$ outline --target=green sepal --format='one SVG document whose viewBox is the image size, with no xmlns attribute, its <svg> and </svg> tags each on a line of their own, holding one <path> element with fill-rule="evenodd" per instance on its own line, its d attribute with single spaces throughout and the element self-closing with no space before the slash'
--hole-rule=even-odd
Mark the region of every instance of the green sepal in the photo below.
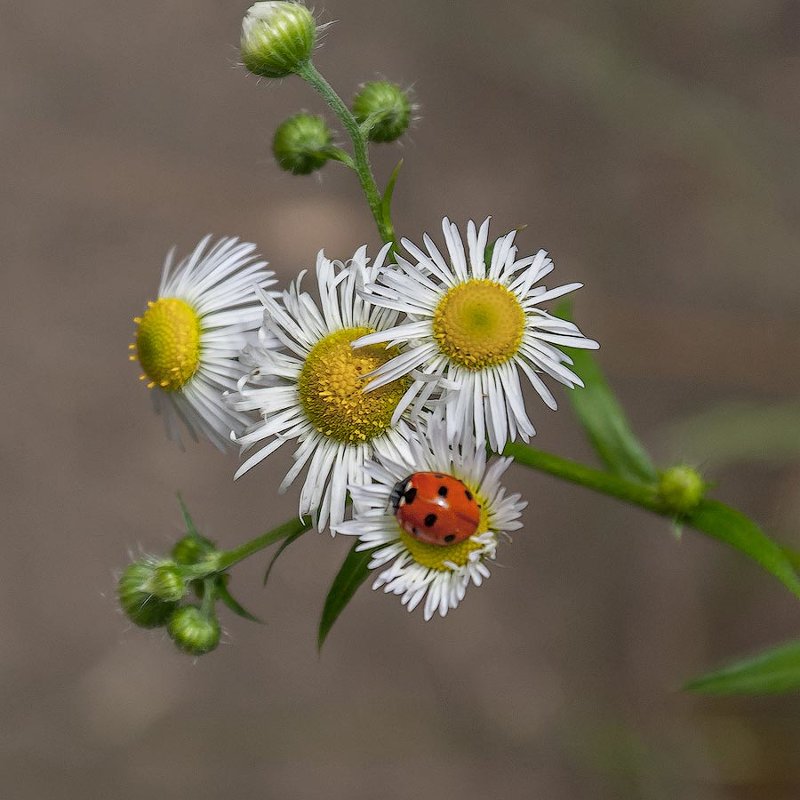
<svg viewBox="0 0 800 800">
<path fill-rule="evenodd" d="M 800 580 L 790 557 L 782 547 L 764 533 L 758 525 L 736 509 L 714 500 L 703 499 L 696 508 L 683 517 L 681 521 L 710 536 L 719 540 L 740 551 L 754 560 L 779 580 L 798 597 L 800 597 Z"/>
<path fill-rule="evenodd" d="M 262 585 L 266 586 L 268 579 L 275 564 L 279 557 L 290 545 L 304 534 L 309 529 L 302 529 L 291 534 L 283 540 L 279 547 L 273 555 L 269 563 L 265 572 Z"/>
<path fill-rule="evenodd" d="M 568 393 L 570 402 L 592 445 L 601 460 L 610 471 L 624 478 L 650 483 L 658 481 L 658 473 L 645 450 L 631 429 L 623 410 L 617 401 L 590 351 L 564 347 L 563 349 L 573 360 L 573 371 L 584 381 L 584 388 L 578 388 Z M 563 302 L 555 309 L 556 316 L 571 321 L 571 303 Z"/>
<path fill-rule="evenodd" d="M 216 597 L 222 601 L 234 614 L 249 621 L 265 625 L 264 621 L 254 615 L 243 607 L 231 594 L 227 587 L 228 575 L 217 577 L 214 590 Z"/>
<path fill-rule="evenodd" d="M 684 690 L 698 693 L 724 695 L 732 695 L 736 694 L 751 695 L 785 693 L 800 690 L 800 642 L 792 642 L 765 651 L 755 656 L 735 662 L 723 668 L 692 680 L 684 685 Z"/>
<path fill-rule="evenodd" d="M 334 623 L 361 585 L 367 578 L 370 572 L 368 565 L 372 556 L 369 551 L 357 551 L 358 540 L 350 550 L 334 580 L 326 598 L 318 630 L 318 651 L 321 649 Z"/>
<path fill-rule="evenodd" d="M 400 159 L 396 166 L 392 172 L 385 188 L 381 202 L 382 215 L 385 220 L 391 220 L 391 206 L 396 183 L 404 163 L 404 159 Z"/>
</svg>

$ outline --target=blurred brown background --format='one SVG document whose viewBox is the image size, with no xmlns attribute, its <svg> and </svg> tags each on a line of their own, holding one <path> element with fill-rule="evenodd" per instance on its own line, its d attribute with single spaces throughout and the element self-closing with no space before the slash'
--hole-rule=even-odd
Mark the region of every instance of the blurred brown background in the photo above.
<svg viewBox="0 0 800 800">
<path fill-rule="evenodd" d="M 285 282 L 321 248 L 338 258 L 377 238 L 352 174 L 330 164 L 318 180 L 280 174 L 268 151 L 274 127 L 291 112 L 323 106 L 299 80 L 261 84 L 236 66 L 240 19 L 248 4 L 177 0 L 153 3 L 41 2 L 3 5 L 0 37 L 3 396 L 2 499 L 6 532 L 0 584 L 0 770 L 3 798 L 403 798 L 795 798 L 800 796 L 800 705 L 796 698 L 711 700 L 681 694 L 682 681 L 731 657 L 798 635 L 800 614 L 789 593 L 743 558 L 688 531 L 678 544 L 664 521 L 519 468 L 509 480 L 530 499 L 526 527 L 504 551 L 491 579 L 446 620 L 425 624 L 389 597 L 361 590 L 317 658 L 314 636 L 323 597 L 348 543 L 309 535 L 287 551 L 266 591 L 259 586 L 265 557 L 237 568 L 232 588 L 269 623 L 261 628 L 225 614 L 226 645 L 194 664 L 161 635 L 131 629 L 114 606 L 114 576 L 133 552 L 165 552 L 181 531 L 175 492 L 181 489 L 203 533 L 230 546 L 285 519 L 296 509 L 296 491 L 278 498 L 275 476 L 290 463 L 290 449 L 233 485 L 236 460 L 199 445 L 183 453 L 167 441 L 127 355 L 133 316 L 155 292 L 164 253 L 175 242 L 184 253 L 207 231 L 254 240 Z M 520 243 L 553 252 L 560 281 L 585 281 L 576 303 L 580 326 L 603 343 L 599 357 L 643 438 L 663 463 L 736 442 L 736 422 L 698 449 L 683 421 L 732 402 L 787 411 L 774 446 L 791 444 L 800 379 L 798 184 L 800 157 L 800 5 L 794 0 L 463 2 L 332 0 L 318 10 L 332 25 L 315 60 L 346 98 L 362 80 L 381 75 L 415 87 L 422 118 L 404 144 L 374 150 L 380 181 L 405 156 L 395 207 L 397 229 L 417 240 L 446 214 L 459 222 L 493 214 L 495 235 L 527 222 Z M 753 428 L 748 451 L 704 464 L 719 496 L 751 514 L 785 541 L 800 545 L 800 473 L 796 451 L 772 452 Z M 582 459 L 592 459 L 560 391 L 563 410 L 555 415 L 533 402 L 539 446 Z"/>
</svg>

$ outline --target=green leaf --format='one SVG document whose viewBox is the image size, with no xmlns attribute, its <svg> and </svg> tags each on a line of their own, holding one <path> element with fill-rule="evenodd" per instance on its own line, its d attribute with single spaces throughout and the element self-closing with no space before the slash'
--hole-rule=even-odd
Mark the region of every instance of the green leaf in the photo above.
<svg viewBox="0 0 800 800">
<path fill-rule="evenodd" d="M 287 547 L 309 530 L 306 528 L 295 532 L 286 537 L 273 555 L 266 570 L 263 580 L 263 585 L 266 586 L 268 579 L 273 568 L 280 555 L 284 552 Z"/>
<path fill-rule="evenodd" d="M 705 499 L 694 509 L 682 518 L 681 521 L 723 542 L 749 556 L 777 578 L 798 597 L 800 597 L 800 581 L 793 565 L 792 559 L 783 548 L 765 534 L 756 523 L 737 510 L 717 501 Z"/>
<path fill-rule="evenodd" d="M 647 483 L 654 483 L 659 475 L 645 450 L 632 431 L 623 410 L 617 401 L 590 351 L 571 348 L 562 348 L 573 360 L 573 370 L 583 381 L 585 386 L 569 392 L 569 400 L 599 457 L 609 470 L 622 477 Z M 559 304 L 556 315 L 567 320 L 571 320 L 571 308 L 569 302 Z"/>
<path fill-rule="evenodd" d="M 356 548 L 360 542 L 356 542 L 350 550 L 334 580 L 326 598 L 318 631 L 318 649 L 321 649 L 335 621 L 352 598 L 359 587 L 367 578 L 370 572 L 368 565 L 372 556 L 369 551 L 358 552 Z"/>
<path fill-rule="evenodd" d="M 187 507 L 180 493 L 177 493 L 177 497 L 180 505 L 183 518 L 186 527 L 187 535 L 202 539 L 207 542 L 210 541 L 204 538 L 199 533 L 190 515 Z"/>
<path fill-rule="evenodd" d="M 795 571 L 800 571 L 800 552 L 791 547 L 783 546 L 782 549 L 784 554 L 789 561 L 792 565 Z"/>
<path fill-rule="evenodd" d="M 249 621 L 264 624 L 263 621 L 245 609 L 230 593 L 227 587 L 227 576 L 221 576 L 216 582 L 214 589 L 217 597 L 235 614 Z"/>
<path fill-rule="evenodd" d="M 397 180 L 404 161 L 402 158 L 392 172 L 385 189 L 382 200 L 382 208 L 384 219 L 391 220 L 391 206 L 394 192 Z"/>
<path fill-rule="evenodd" d="M 732 694 L 763 694 L 782 693 L 800 690 L 800 642 L 792 642 L 763 652 L 753 657 L 736 662 L 728 666 L 690 681 L 684 686 L 685 690 L 700 693 L 725 695 Z"/>
</svg>

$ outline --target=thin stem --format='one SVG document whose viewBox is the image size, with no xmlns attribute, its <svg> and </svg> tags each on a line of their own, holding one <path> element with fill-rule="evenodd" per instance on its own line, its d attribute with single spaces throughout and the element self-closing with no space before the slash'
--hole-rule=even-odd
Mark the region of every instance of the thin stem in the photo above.
<svg viewBox="0 0 800 800">
<path fill-rule="evenodd" d="M 356 119 L 339 96 L 313 64 L 309 61 L 298 70 L 297 74 L 311 85 L 323 98 L 345 128 L 353 144 L 354 167 L 378 228 L 379 234 L 385 243 L 397 244 L 392 222 L 384 212 L 383 202 L 372 172 L 368 156 L 366 140 Z"/>
<path fill-rule="evenodd" d="M 209 618 L 213 616 L 215 601 L 215 583 L 214 579 L 210 577 L 206 577 L 203 582 L 203 595 L 201 605 L 201 610 L 204 615 Z"/>
<path fill-rule="evenodd" d="M 674 516 L 675 512 L 669 509 L 660 498 L 656 486 L 632 482 L 616 476 L 540 450 L 521 443 L 509 443 L 504 449 L 503 454 L 511 457 L 519 463 L 604 494 L 626 501 L 665 516 Z"/>
<path fill-rule="evenodd" d="M 231 550 L 225 551 L 219 554 L 216 560 L 216 567 L 215 571 L 220 572 L 227 570 L 232 566 L 265 548 L 292 535 L 302 533 L 309 530 L 312 523 L 309 517 L 294 518 L 271 530 Z"/>
<path fill-rule="evenodd" d="M 334 160 L 348 167 L 354 171 L 357 171 L 355 163 L 349 153 L 337 147 L 330 147 L 327 152 L 328 157 L 332 160 Z"/>
<path fill-rule="evenodd" d="M 502 452 L 521 464 L 586 487 L 603 494 L 618 498 L 665 516 L 674 516 L 674 511 L 670 510 L 659 497 L 655 486 L 631 482 L 613 475 L 520 443 L 509 443 Z M 207 561 L 183 567 L 187 579 L 205 578 L 211 575 L 223 572 L 243 560 L 275 543 L 311 529 L 311 519 L 307 517 L 292 519 L 269 531 L 230 550 L 216 554 Z"/>
</svg>

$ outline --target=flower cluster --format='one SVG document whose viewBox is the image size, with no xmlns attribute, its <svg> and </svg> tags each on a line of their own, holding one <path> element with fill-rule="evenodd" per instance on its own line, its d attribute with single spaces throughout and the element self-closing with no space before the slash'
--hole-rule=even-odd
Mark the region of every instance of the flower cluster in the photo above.
<svg viewBox="0 0 800 800">
<path fill-rule="evenodd" d="M 519 256 L 513 231 L 489 243 L 489 219 L 479 226 L 469 221 L 465 243 L 457 227 L 445 217 L 443 250 L 425 233 L 422 247 L 403 239 L 404 256 L 385 246 L 372 261 L 363 246 L 345 263 L 318 254 L 315 272 L 318 300 L 303 289 L 304 271 L 283 292 L 269 291 L 276 281 L 250 245 L 224 238 L 210 249 L 207 238 L 174 270 L 168 258 L 158 296 L 140 319 L 133 349 L 159 409 L 167 412 L 169 434 L 176 436 L 176 417 L 219 446 L 225 441 L 238 444 L 246 456 L 235 477 L 252 470 L 285 443 L 294 442 L 294 463 L 279 485 L 282 492 L 305 472 L 299 503 L 300 516 L 310 515 L 317 529 L 359 537 L 358 550 L 372 550 L 370 568 L 380 570 L 373 586 L 398 595 L 410 611 L 424 601 L 424 618 L 456 608 L 470 584 L 481 585 L 502 536 L 518 528 L 523 503 L 518 495 L 507 496 L 499 480 L 509 461 L 501 458 L 488 465 L 486 445 L 499 454 L 508 442 L 535 434 L 522 389 L 527 382 L 552 410 L 557 405 L 544 377 L 570 386 L 582 385 L 562 347 L 597 348 L 573 323 L 550 314 L 541 304 L 579 288 L 573 283 L 548 289 L 540 282 L 554 268 L 545 251 Z"/>
</svg>

